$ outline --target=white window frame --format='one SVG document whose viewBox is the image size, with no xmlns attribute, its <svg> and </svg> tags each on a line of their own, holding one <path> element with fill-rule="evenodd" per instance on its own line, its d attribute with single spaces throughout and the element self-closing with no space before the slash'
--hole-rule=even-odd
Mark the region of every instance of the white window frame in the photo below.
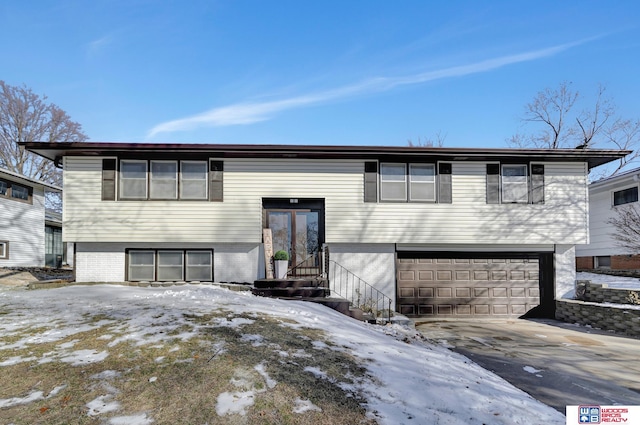
<svg viewBox="0 0 640 425">
<path fill-rule="evenodd" d="M 0 259 L 8 259 L 9 257 L 9 241 L 0 241 Z"/>
<path fill-rule="evenodd" d="M 436 184 L 437 180 L 436 176 L 437 176 L 436 164 L 430 163 L 410 163 L 409 166 L 409 200 L 415 202 L 436 202 L 437 194 L 437 188 Z M 433 197 L 428 199 L 421 199 L 415 198 L 412 190 L 414 185 L 431 185 L 433 188 Z M 432 181 L 422 181 L 413 179 L 414 175 L 411 171 L 415 168 L 431 168 L 433 172 L 433 176 L 426 176 L 428 177 L 432 177 Z"/>
<path fill-rule="evenodd" d="M 380 201 L 386 201 L 407 202 L 407 163 L 380 163 Z M 390 184 L 402 184 L 404 188 L 402 197 L 395 198 L 385 197 L 384 194 L 384 187 L 385 183 L 389 185 Z M 393 180 L 385 179 L 384 171 L 385 167 L 402 167 L 403 169 L 402 180 Z M 387 176 L 392 176 L 397 177 L 397 174 L 387 174 Z"/>
<path fill-rule="evenodd" d="M 184 269 L 184 274 L 185 280 L 190 281 L 213 281 L 213 252 L 205 250 L 185 250 Z M 189 260 L 189 253 L 207 253 L 209 256 L 209 265 L 193 265 L 190 267 L 203 268 L 207 267 L 207 271 L 209 272 L 209 279 L 191 279 L 190 274 L 189 267 L 190 269 Z"/>
<path fill-rule="evenodd" d="M 148 160 L 139 160 L 122 159 L 120 162 L 120 170 L 118 174 L 119 182 L 118 188 L 120 199 L 144 200 L 148 199 L 148 186 L 149 164 Z M 139 181 L 143 179 L 137 178 L 124 178 L 122 170 L 124 163 L 139 163 L 144 164 L 145 168 L 144 186 L 145 190 L 143 196 L 126 196 L 123 187 L 127 181 Z"/>
<path fill-rule="evenodd" d="M 209 176 L 208 172 L 209 166 L 209 161 L 185 160 L 180 161 L 180 199 L 185 200 L 208 200 L 209 187 L 208 186 Z M 185 178 L 182 171 L 183 165 L 188 163 L 191 164 L 202 164 L 204 167 L 204 181 L 205 185 L 204 196 L 200 197 L 189 197 L 185 196 L 183 192 L 183 188 L 186 182 L 196 181 L 200 183 L 201 179 L 189 179 Z"/>
<path fill-rule="evenodd" d="M 501 198 L 503 203 L 523 203 L 525 204 L 529 202 L 529 172 L 527 164 L 501 164 Z M 517 186 L 515 187 L 523 186 L 525 195 L 524 199 L 518 198 L 506 199 L 505 194 L 508 192 L 504 189 L 511 186 Z M 505 176 L 505 168 L 516 168 L 514 167 L 524 170 L 524 176 Z M 507 181 L 507 179 L 516 177 L 521 178 L 524 180 L 515 182 L 511 181 Z"/>
<path fill-rule="evenodd" d="M 131 271 L 132 264 L 131 263 L 131 253 L 152 253 L 153 262 L 151 265 L 153 268 L 152 279 L 148 280 L 154 281 L 156 277 L 156 250 L 139 250 L 137 249 L 128 251 L 127 256 L 127 276 L 128 280 L 133 281 L 145 281 L 148 279 L 133 279 Z M 144 267 L 148 267 L 150 265 L 143 265 Z"/>
<path fill-rule="evenodd" d="M 178 182 L 179 166 L 178 161 L 174 160 L 151 160 L 148 167 L 149 183 L 149 199 L 162 200 L 174 200 L 178 199 Z M 161 178 L 154 178 L 154 174 L 153 169 L 154 164 L 173 164 L 175 167 L 175 173 L 173 179 Z M 173 182 L 174 190 L 172 194 L 166 194 L 154 195 L 154 182 L 158 183 L 165 182 Z"/>
<path fill-rule="evenodd" d="M 172 250 L 162 249 L 156 251 L 156 275 L 155 277 L 157 281 L 180 281 L 184 280 L 185 258 L 185 254 L 184 250 Z M 163 265 L 160 261 L 162 254 L 179 254 L 181 261 L 179 265 Z M 179 267 L 180 269 L 180 276 L 177 278 L 166 278 L 162 276 L 163 269 L 175 269 Z"/>
</svg>

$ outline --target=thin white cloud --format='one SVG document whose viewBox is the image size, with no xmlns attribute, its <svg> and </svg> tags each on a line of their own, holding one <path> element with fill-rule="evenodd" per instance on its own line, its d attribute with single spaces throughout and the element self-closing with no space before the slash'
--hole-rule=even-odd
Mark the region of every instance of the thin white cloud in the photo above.
<svg viewBox="0 0 640 425">
<path fill-rule="evenodd" d="M 513 64 L 531 61 L 555 55 L 570 48 L 585 43 L 588 39 L 533 51 L 490 59 L 474 63 L 400 77 L 379 77 L 365 80 L 361 82 L 338 88 L 279 100 L 259 102 L 244 102 L 216 108 L 188 117 L 161 123 L 152 128 L 148 133 L 147 138 L 151 138 L 162 133 L 191 130 L 202 127 L 215 127 L 250 124 L 271 119 L 278 112 L 371 93 L 388 91 L 400 86 L 414 85 L 446 78 L 459 77 L 467 75 L 489 71 Z"/>
</svg>

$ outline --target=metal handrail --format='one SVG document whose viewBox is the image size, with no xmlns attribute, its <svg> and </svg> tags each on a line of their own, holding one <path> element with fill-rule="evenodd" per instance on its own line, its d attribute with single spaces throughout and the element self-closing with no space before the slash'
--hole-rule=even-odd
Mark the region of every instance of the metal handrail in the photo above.
<svg viewBox="0 0 640 425">
<path fill-rule="evenodd" d="M 287 271 L 287 275 L 291 277 L 311 277 L 316 278 L 322 276 L 321 257 L 321 253 L 318 251 L 316 251 L 297 264 L 291 267 Z M 305 273 L 303 269 L 312 269 L 317 269 L 317 272 L 309 273 Z M 309 265 L 305 264 L 311 259 L 314 259 L 314 265 Z"/>
<path fill-rule="evenodd" d="M 393 313 L 391 298 L 375 288 L 340 264 L 333 260 L 329 259 L 329 269 L 328 273 L 331 291 L 343 298 L 347 299 L 351 305 L 360 309 L 366 313 L 370 313 L 375 317 L 376 321 L 384 323 L 390 321 Z"/>
</svg>

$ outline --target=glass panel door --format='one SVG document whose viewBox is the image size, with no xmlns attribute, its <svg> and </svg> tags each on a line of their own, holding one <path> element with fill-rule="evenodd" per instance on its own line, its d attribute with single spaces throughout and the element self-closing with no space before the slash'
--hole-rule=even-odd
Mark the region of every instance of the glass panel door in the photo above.
<svg viewBox="0 0 640 425">
<path fill-rule="evenodd" d="M 267 216 L 267 226 L 272 230 L 273 250 L 274 253 L 280 250 L 284 250 L 289 254 L 291 262 L 292 246 L 291 244 L 292 240 L 292 211 L 268 211 Z"/>
<path fill-rule="evenodd" d="M 298 264 L 317 253 L 319 248 L 319 220 L 317 212 L 297 211 L 295 213 L 295 224 L 296 228 L 295 237 L 295 264 Z M 315 257 L 311 257 L 310 262 L 314 263 Z"/>
</svg>

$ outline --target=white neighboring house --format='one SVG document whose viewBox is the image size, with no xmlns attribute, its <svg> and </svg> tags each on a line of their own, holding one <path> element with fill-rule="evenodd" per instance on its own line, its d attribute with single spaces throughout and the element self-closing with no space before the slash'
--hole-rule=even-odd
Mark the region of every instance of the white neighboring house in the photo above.
<svg viewBox="0 0 640 425">
<path fill-rule="evenodd" d="M 607 222 L 616 215 L 615 209 L 631 205 L 639 207 L 640 167 L 612 177 L 602 179 L 589 184 L 589 218 L 590 240 L 588 244 L 580 244 L 576 246 L 576 266 L 578 270 L 603 269 L 621 270 L 628 269 L 640 269 L 640 253 L 632 252 L 619 246 L 613 236 L 615 227 Z"/>
<path fill-rule="evenodd" d="M 487 149 L 361 146 L 321 146 L 99 143 L 32 143 L 23 143 L 26 149 L 64 165 L 64 241 L 74 243 L 77 282 L 182 281 L 252 282 L 265 276 L 263 229 L 272 229 L 274 251 L 283 249 L 289 252 L 292 266 L 314 259 L 323 246 L 329 248 L 331 286 L 338 283 L 335 270 L 347 270 L 391 298 L 394 310 L 412 317 L 514 317 L 533 311 L 553 317 L 557 282 L 575 280 L 575 245 L 588 243 L 587 176 L 591 168 L 625 156 L 629 151 L 599 150 Z"/>
<path fill-rule="evenodd" d="M 0 169 L 0 267 L 41 267 L 46 266 L 57 267 L 65 261 L 66 254 L 63 249 L 61 215 L 54 212 L 45 210 L 45 192 L 49 191 L 61 193 L 62 189 L 56 186 L 33 179 L 5 169 Z"/>
</svg>

